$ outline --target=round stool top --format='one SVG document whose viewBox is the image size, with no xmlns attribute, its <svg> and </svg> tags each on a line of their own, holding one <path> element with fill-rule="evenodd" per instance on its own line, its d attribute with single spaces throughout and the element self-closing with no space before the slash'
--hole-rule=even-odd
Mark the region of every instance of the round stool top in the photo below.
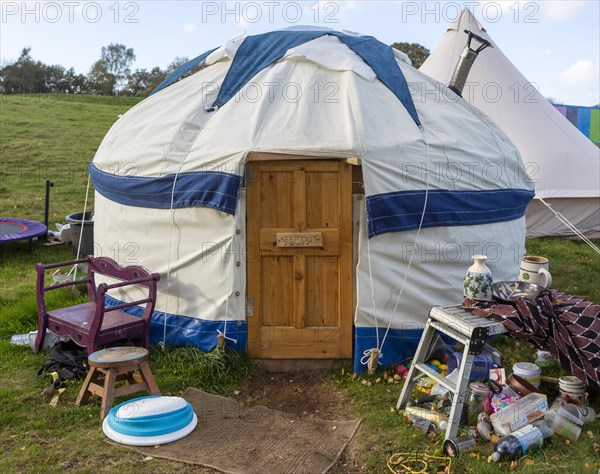
<svg viewBox="0 0 600 474">
<path fill-rule="evenodd" d="M 149 357 L 149 353 L 147 349 L 140 347 L 126 346 L 128 347 L 117 347 L 109 348 L 94 352 L 88 358 L 90 365 L 104 367 L 120 365 L 135 365 L 135 364 L 145 360 Z"/>
</svg>

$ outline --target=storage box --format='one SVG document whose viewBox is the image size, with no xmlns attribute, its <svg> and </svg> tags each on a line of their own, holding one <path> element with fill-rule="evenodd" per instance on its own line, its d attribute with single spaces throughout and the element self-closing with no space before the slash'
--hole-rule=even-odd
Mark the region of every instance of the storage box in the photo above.
<svg viewBox="0 0 600 474">
<path fill-rule="evenodd" d="M 505 436 L 518 429 L 544 416 L 548 409 L 547 396 L 537 393 L 531 393 L 513 403 L 507 407 L 499 410 L 490 416 L 495 432 L 501 436 Z"/>
</svg>

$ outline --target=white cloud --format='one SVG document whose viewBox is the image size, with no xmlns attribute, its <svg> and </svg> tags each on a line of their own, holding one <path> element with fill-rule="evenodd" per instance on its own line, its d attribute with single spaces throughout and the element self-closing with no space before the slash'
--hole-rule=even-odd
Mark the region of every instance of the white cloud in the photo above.
<svg viewBox="0 0 600 474">
<path fill-rule="evenodd" d="M 598 65 L 591 61 L 585 60 L 580 60 L 561 72 L 559 78 L 560 83 L 568 87 L 596 86 L 597 87 L 599 75 L 599 70 Z"/>
<path fill-rule="evenodd" d="M 196 25 L 194 24 L 189 23 L 183 25 L 183 30 L 185 34 L 189 34 L 194 33 L 198 29 Z"/>
<path fill-rule="evenodd" d="M 588 2 L 584 1 L 574 1 L 549 1 L 539 2 L 542 13 L 548 20 L 556 22 L 564 22 L 575 16 L 579 11 L 583 9 Z"/>
<path fill-rule="evenodd" d="M 533 55 L 533 59 L 536 60 L 543 60 L 548 58 L 552 55 L 553 51 L 552 48 L 547 47 L 537 52 Z"/>
</svg>

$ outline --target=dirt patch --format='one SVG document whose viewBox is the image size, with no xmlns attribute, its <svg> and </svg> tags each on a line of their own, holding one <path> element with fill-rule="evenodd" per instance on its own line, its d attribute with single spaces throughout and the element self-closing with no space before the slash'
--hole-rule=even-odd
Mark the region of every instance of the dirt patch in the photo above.
<svg viewBox="0 0 600 474">
<path fill-rule="evenodd" d="M 237 399 L 247 404 L 264 406 L 301 417 L 306 416 L 313 416 L 328 420 L 340 419 L 345 420 L 358 418 L 356 410 L 346 395 L 340 390 L 336 390 L 330 375 L 318 371 L 304 372 L 270 373 L 262 371 L 249 379 L 247 389 L 237 394 Z"/>
<path fill-rule="evenodd" d="M 238 400 L 250 405 L 259 405 L 289 413 L 301 417 L 316 417 L 327 420 L 349 420 L 359 418 L 358 411 L 355 405 L 343 391 L 336 388 L 330 374 L 322 371 L 290 372 L 276 373 L 261 371 L 249 378 L 247 387 L 236 396 Z M 337 464 L 330 472 L 341 474 L 362 472 L 360 465 L 355 457 L 356 449 L 356 436 L 349 443 Z"/>
</svg>

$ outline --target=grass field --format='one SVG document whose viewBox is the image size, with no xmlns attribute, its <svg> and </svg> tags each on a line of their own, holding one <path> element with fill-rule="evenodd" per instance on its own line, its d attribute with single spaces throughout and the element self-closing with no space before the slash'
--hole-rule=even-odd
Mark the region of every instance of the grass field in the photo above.
<svg viewBox="0 0 600 474">
<path fill-rule="evenodd" d="M 139 100 L 134 98 L 60 95 L 1 95 L 0 100 L 0 205 L 0 215 L 43 220 L 45 184 L 47 179 L 54 183 L 51 193 L 50 223 L 63 222 L 65 215 L 83 210 L 88 173 L 87 168 L 104 135 L 117 118 Z M 93 208 L 93 192 L 90 203 Z"/>
<path fill-rule="evenodd" d="M 0 451 L 0 472 L 120 472 L 124 473 L 211 472 L 171 461 L 148 459 L 123 448 L 107 444 L 99 428 L 99 403 L 76 408 L 73 404 L 81 382 L 70 383 L 55 409 L 48 404 L 52 396 L 47 379 L 38 379 L 35 374 L 46 356 L 9 343 L 10 335 L 35 330 L 37 326 L 35 299 L 34 263 L 67 260 L 72 256 L 70 247 L 58 246 L 48 247 L 37 241 L 30 252 L 23 243 L 0 245 Z M 21 96 L 0 96 L 0 215 L 42 220 L 45 179 L 53 180 L 50 222 L 64 222 L 64 215 L 82 210 L 87 180 L 87 167 L 101 139 L 117 117 L 134 104 L 137 100 L 105 97 Z M 424 436 L 391 410 L 400 394 L 400 384 L 375 383 L 381 373 L 368 379 L 372 386 L 364 384 L 346 369 L 327 372 L 331 390 L 342 391 L 353 411 L 364 421 L 353 445 L 353 454 L 361 472 L 385 472 L 387 458 L 396 451 L 433 454 L 439 451 L 442 440 Z M 195 349 L 171 349 L 164 351 L 153 348 L 151 367 L 164 394 L 178 394 L 189 385 L 227 395 L 242 390 L 258 369 L 244 357 L 230 352 L 205 354 Z M 600 303 L 600 258 L 584 243 L 550 239 L 527 241 L 528 253 L 547 255 L 551 261 L 555 287 Z M 598 472 L 600 465 L 600 420 L 586 427 L 579 440 L 570 445 L 555 436 L 548 448 L 534 452 L 519 462 L 515 472 L 525 473 Z M 491 447 L 486 446 L 453 461 L 453 472 L 510 472 L 510 464 L 490 465 L 485 461 Z M 507 366 L 519 360 L 533 360 L 534 347 L 503 336 L 495 344 L 505 355 Z M 75 298 L 67 292 L 56 291 L 51 304 L 59 305 Z M 597 398 L 593 406 L 600 408 Z"/>
</svg>

